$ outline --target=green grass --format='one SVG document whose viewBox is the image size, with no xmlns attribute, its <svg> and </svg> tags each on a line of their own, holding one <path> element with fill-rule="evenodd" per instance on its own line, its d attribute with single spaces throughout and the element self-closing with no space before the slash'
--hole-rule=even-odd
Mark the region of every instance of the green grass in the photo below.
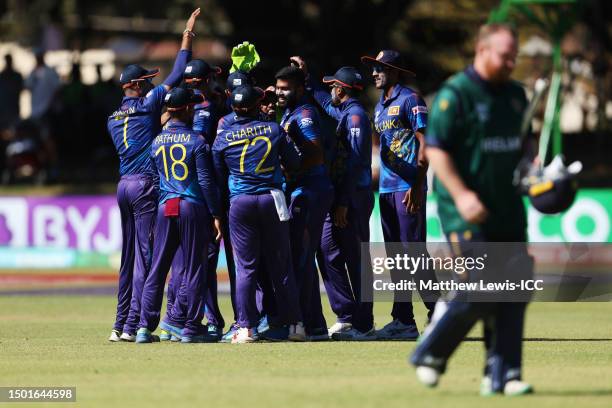
<svg viewBox="0 0 612 408">
<path fill-rule="evenodd" d="M 551 304 L 542 303 L 530 305 L 524 353 L 524 378 L 535 385 L 536 394 L 519 399 L 502 397 L 482 398 L 477 395 L 483 361 L 483 347 L 480 341 L 466 341 L 452 359 L 447 373 L 437 390 L 426 389 L 417 383 L 413 369 L 406 364 L 406 357 L 415 343 L 395 342 L 344 343 L 267 343 L 244 345 L 214 344 L 113 344 L 106 341 L 114 318 L 115 299 L 111 297 L 0 297 L 0 386 L 76 386 L 78 403 L 64 406 L 103 407 L 119 406 L 192 407 L 396 407 L 510 407 L 611 407 L 612 400 L 612 303 Z M 380 327 L 387 322 L 390 304 L 376 304 L 376 321 Z M 226 316 L 230 316 L 228 297 L 222 297 L 222 307 Z M 425 313 L 419 304 L 416 309 L 421 324 Z M 334 321 L 327 308 L 328 324 Z M 471 335 L 479 336 L 478 328 Z M 61 404 L 47 404 L 55 408 Z"/>
</svg>

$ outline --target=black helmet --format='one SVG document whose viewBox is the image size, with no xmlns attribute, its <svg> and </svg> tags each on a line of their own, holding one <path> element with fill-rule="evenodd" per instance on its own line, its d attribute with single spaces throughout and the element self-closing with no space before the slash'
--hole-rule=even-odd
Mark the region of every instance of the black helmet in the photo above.
<svg viewBox="0 0 612 408">
<path fill-rule="evenodd" d="M 529 197 L 531 204 L 540 212 L 546 214 L 556 214 L 565 210 L 571 206 L 575 198 L 578 186 L 575 176 L 581 171 L 582 167 L 581 162 L 574 162 L 570 165 L 566 167 L 563 161 L 563 157 L 560 154 L 553 159 L 549 165 L 544 168 L 537 167 L 531 168 L 529 172 L 521 181 L 521 188 Z"/>
</svg>

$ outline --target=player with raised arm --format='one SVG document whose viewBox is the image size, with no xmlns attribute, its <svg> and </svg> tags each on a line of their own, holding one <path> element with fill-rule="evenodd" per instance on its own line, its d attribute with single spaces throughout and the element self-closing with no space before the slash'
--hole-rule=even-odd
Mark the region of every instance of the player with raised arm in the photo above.
<svg viewBox="0 0 612 408">
<path fill-rule="evenodd" d="M 337 321 L 328 331 L 330 338 L 338 340 L 370 340 L 375 339 L 372 302 L 361 302 L 361 242 L 369 242 L 369 221 L 374 205 L 374 195 L 371 190 L 372 174 L 371 167 L 372 145 L 372 137 L 369 117 L 360 102 L 356 99 L 357 93 L 363 89 L 363 81 L 360 73 L 353 67 L 342 67 L 332 76 L 323 76 L 323 82 L 331 86 L 331 92 L 323 88 L 321 84 L 309 76 L 305 61 L 299 57 L 291 57 L 307 75 L 307 87 L 317 102 L 331 118 L 335 119 L 338 124 L 335 133 L 335 142 L 331 147 L 331 156 L 328 160 L 331 164 L 331 176 L 335 191 L 333 207 L 326 217 L 322 234 L 318 262 L 332 309 L 337 316 Z"/>
<path fill-rule="evenodd" d="M 155 173 L 152 167 L 149 155 L 152 141 L 161 129 L 161 111 L 164 98 L 168 91 L 179 84 L 186 64 L 191 58 L 191 47 L 195 22 L 200 12 L 199 7 L 191 15 L 186 24 L 180 49 L 170 75 L 157 87 L 152 86 L 152 78 L 159 74 L 159 70 L 147 70 L 138 65 L 129 65 L 123 71 L 119 79 L 124 95 L 120 107 L 108 118 L 107 127 L 119 156 L 121 179 L 118 184 L 117 199 L 121 214 L 122 228 L 122 253 L 119 273 L 118 302 L 115 323 L 108 341 L 134 341 L 141 307 L 140 303 L 142 287 L 149 271 L 153 228 L 157 203 L 157 194 L 154 182 Z"/>
</svg>

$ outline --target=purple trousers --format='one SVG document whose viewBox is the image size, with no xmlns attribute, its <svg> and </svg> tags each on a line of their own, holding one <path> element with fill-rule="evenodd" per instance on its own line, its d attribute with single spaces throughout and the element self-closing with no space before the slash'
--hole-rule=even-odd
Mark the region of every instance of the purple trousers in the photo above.
<svg viewBox="0 0 612 408">
<path fill-rule="evenodd" d="M 289 236 L 289 222 L 281 222 L 277 213 L 273 198 L 268 192 L 261 194 L 242 194 L 232 198 L 229 214 L 230 234 L 236 262 L 236 301 L 238 316 L 237 322 L 240 327 L 250 328 L 257 327 L 259 320 L 259 312 L 256 297 L 256 291 L 261 274 L 266 274 L 273 289 L 277 312 L 277 321 L 282 324 L 293 324 L 302 320 L 293 272 Z"/>
<path fill-rule="evenodd" d="M 292 193 L 290 206 L 291 218 L 290 222 L 291 242 L 294 269 L 298 288 L 300 295 L 300 304 L 307 332 L 315 329 L 326 328 L 327 324 L 323 315 L 318 280 L 318 276 L 315 261 L 316 252 L 319 247 L 324 222 L 332 203 L 334 194 L 332 190 L 320 191 L 303 188 Z"/>
<path fill-rule="evenodd" d="M 205 255 L 207 259 L 207 288 L 205 296 L 205 315 L 209 324 L 212 324 L 221 329 L 226 325 L 218 304 L 217 277 L 217 267 L 220 248 L 220 244 L 211 239 L 211 241 L 206 249 Z M 167 306 L 167 310 L 171 310 L 177 296 L 177 292 L 182 286 L 182 282 L 177 282 L 177 277 L 181 276 L 181 272 L 185 267 L 182 251 L 178 250 L 172 263 L 172 273 L 170 281 L 168 285 Z M 223 224 L 224 243 L 229 274 L 230 274 L 230 284 L 232 288 L 232 306 L 234 306 L 235 291 L 234 278 L 235 274 L 232 250 L 229 237 L 229 232 L 227 220 L 223 220 Z M 212 225 L 203 226 L 211 229 L 211 237 L 213 233 Z"/>
<path fill-rule="evenodd" d="M 414 252 L 415 256 L 419 256 L 425 245 L 417 243 L 426 243 L 426 210 L 424 204 L 420 211 L 414 214 L 409 213 L 402 201 L 406 193 L 404 192 L 383 193 L 379 195 L 380 212 L 383 234 L 385 242 L 398 242 L 405 243 L 404 250 L 408 253 Z M 415 323 L 410 291 L 402 291 L 394 293 L 394 302 L 391 316 L 405 324 Z M 439 298 L 439 293 L 420 293 L 424 299 L 433 300 L 424 302 L 428 310 L 428 317 L 431 318 L 435 305 L 435 299 Z M 434 270 L 421 270 L 416 272 L 414 279 L 436 280 Z M 398 282 L 405 277 L 392 272 L 391 277 L 393 282 Z M 391 249 L 387 248 L 387 257 L 395 256 Z"/>
<path fill-rule="evenodd" d="M 201 322 L 203 317 L 204 297 L 206 286 L 206 269 L 207 263 L 202 248 L 206 248 L 211 239 L 211 227 L 212 219 L 205 205 L 193 203 L 185 200 L 180 200 L 180 215 L 176 217 L 164 217 L 165 203 L 159 206 L 155 230 L 155 240 L 151 270 L 144 286 L 142 297 L 142 310 L 139 326 L 154 331 L 159 323 L 161 306 L 166 278 L 173 260 L 177 251 L 181 251 L 183 256 L 185 268 L 179 272 L 176 278 L 178 282 L 182 282 L 184 288 L 178 292 L 177 297 L 165 319 L 169 324 L 184 327 L 184 335 L 189 336 L 200 334 L 204 331 Z"/>
<path fill-rule="evenodd" d="M 152 241 L 157 203 L 157 196 L 152 177 L 145 175 L 131 175 L 122 177 L 118 184 L 117 195 L 118 206 L 120 210 L 122 226 L 122 253 L 119 274 L 118 299 L 116 317 L 114 329 L 131 334 L 135 334 L 140 316 L 142 287 L 150 269 Z"/>
<path fill-rule="evenodd" d="M 348 226 L 341 228 L 334 225 L 331 213 L 327 215 L 323 227 L 320 247 L 317 256 L 320 271 L 323 279 L 330 304 L 339 322 L 352 323 L 355 328 L 363 332 L 370 330 L 373 325 L 373 307 L 372 302 L 361 302 L 362 271 L 361 266 L 361 243 L 370 241 L 369 221 L 374 205 L 374 194 L 369 190 L 357 191 L 354 200 L 350 203 L 348 213 Z"/>
</svg>

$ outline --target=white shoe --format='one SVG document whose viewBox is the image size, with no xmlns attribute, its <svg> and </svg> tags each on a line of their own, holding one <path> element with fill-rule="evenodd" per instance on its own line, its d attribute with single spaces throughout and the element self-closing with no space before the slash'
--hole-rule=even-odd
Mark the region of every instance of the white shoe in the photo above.
<svg viewBox="0 0 612 408">
<path fill-rule="evenodd" d="M 491 396 L 495 394 L 492 388 L 492 380 L 490 376 L 484 376 L 481 381 L 480 388 L 480 395 L 483 396 Z"/>
<path fill-rule="evenodd" d="M 416 374 L 419 381 L 423 384 L 428 387 L 433 387 L 437 386 L 440 377 L 440 373 L 435 369 L 431 367 L 425 366 L 418 366 L 416 369 Z"/>
<path fill-rule="evenodd" d="M 518 380 L 511 380 L 505 383 L 504 390 L 504 395 L 509 396 L 517 396 L 522 395 L 529 394 L 534 392 L 533 387 L 528 383 Z"/>
<path fill-rule="evenodd" d="M 120 332 L 117 330 L 115 330 L 113 329 L 108 339 L 108 341 L 113 342 L 119 342 L 120 340 Z"/>
<path fill-rule="evenodd" d="M 386 325 L 381 329 L 376 332 L 377 339 L 382 340 L 415 340 L 419 337 L 419 333 L 416 324 L 405 324 L 398 320 L 399 319 L 395 319 Z"/>
<path fill-rule="evenodd" d="M 237 329 L 233 335 L 231 342 L 233 344 L 240 344 L 251 343 L 256 341 L 254 337 L 254 330 L 251 328 L 241 328 L 243 327 Z"/>
<path fill-rule="evenodd" d="M 293 325 L 293 324 L 289 326 L 289 331 L 288 340 L 298 342 L 302 342 L 306 340 L 306 333 L 305 328 L 302 322 L 298 322 L 297 324 Z"/>
<path fill-rule="evenodd" d="M 331 339 L 333 335 L 335 333 L 339 333 L 348 331 L 352 328 L 352 324 L 350 323 L 336 322 L 329 328 L 328 329 L 328 334 Z"/>
<path fill-rule="evenodd" d="M 334 333 L 332 336 L 332 339 L 338 341 L 373 341 L 377 340 L 376 331 L 374 327 L 366 332 L 362 332 L 354 328 L 341 332 Z"/>
<path fill-rule="evenodd" d="M 120 337 L 120 340 L 126 342 L 135 342 L 136 336 L 137 335 L 131 335 L 125 332 L 123 332 Z"/>
</svg>

